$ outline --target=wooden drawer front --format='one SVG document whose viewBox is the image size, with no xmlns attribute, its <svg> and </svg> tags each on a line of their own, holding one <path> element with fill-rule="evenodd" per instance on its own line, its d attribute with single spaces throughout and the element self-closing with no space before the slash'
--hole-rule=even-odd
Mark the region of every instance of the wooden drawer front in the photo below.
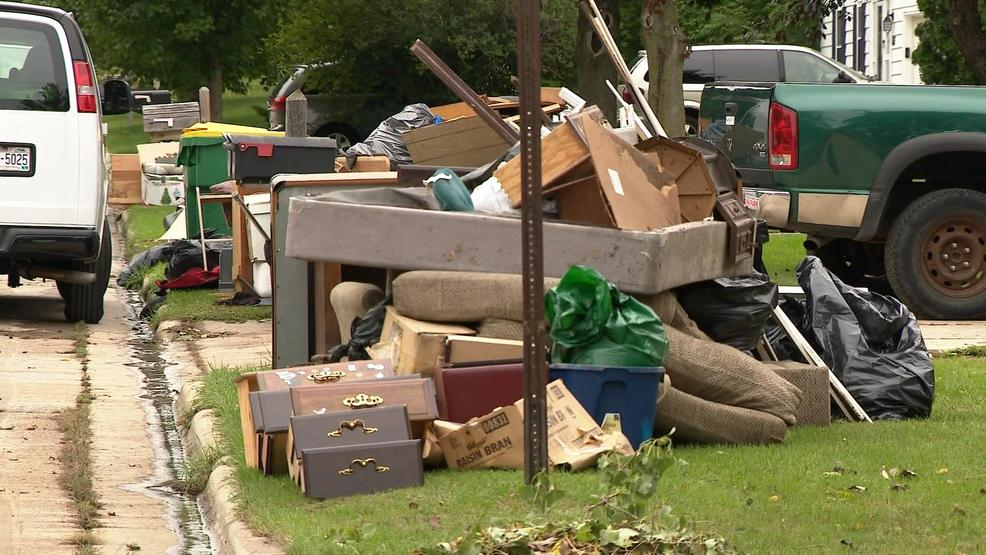
<svg viewBox="0 0 986 555">
<path fill-rule="evenodd" d="M 314 365 L 259 372 L 257 374 L 258 385 L 260 390 L 285 389 L 291 387 L 303 387 L 329 385 L 352 381 L 363 381 L 395 376 L 392 363 L 388 360 L 369 360 L 365 361 L 346 362 L 324 365 Z"/>
<path fill-rule="evenodd" d="M 378 492 L 403 487 L 423 485 L 423 470 L 420 440 L 406 440 L 365 445 L 308 449 L 303 452 L 303 463 L 302 478 L 306 495 L 317 498 L 331 498 Z"/>
<path fill-rule="evenodd" d="M 275 390 L 273 391 L 262 391 L 257 393 L 262 417 L 262 422 L 259 426 L 264 433 L 271 433 L 286 432 L 288 428 L 292 407 L 290 394 L 289 390 Z M 255 427 L 257 420 L 255 416 Z"/>
<path fill-rule="evenodd" d="M 406 440 L 411 439 L 411 431 L 405 406 L 390 406 L 356 411 L 344 411 L 291 417 L 291 421 L 294 455 L 300 458 L 305 449 L 328 447 L 337 447 Z"/>
<path fill-rule="evenodd" d="M 323 387 L 291 388 L 291 402 L 294 415 L 305 415 L 348 410 L 357 410 L 382 406 L 406 405 L 409 419 L 413 421 L 423 421 L 432 420 L 437 417 L 437 407 L 434 386 L 431 378 L 394 378 L 377 380 L 370 382 L 352 382 Z"/>
</svg>

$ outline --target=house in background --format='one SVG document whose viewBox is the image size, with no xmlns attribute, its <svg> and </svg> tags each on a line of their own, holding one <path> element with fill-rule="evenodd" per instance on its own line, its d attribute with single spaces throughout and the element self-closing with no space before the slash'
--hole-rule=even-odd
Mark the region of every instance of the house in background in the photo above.
<svg viewBox="0 0 986 555">
<path fill-rule="evenodd" d="M 912 63 L 912 55 L 918 44 L 918 38 L 915 32 L 917 25 L 925 19 L 915 0 L 847 0 L 846 5 L 825 19 L 820 51 L 824 55 L 879 80 L 902 84 L 922 84 L 919 67 Z M 891 27 L 889 33 L 884 30 L 887 26 Z"/>
</svg>

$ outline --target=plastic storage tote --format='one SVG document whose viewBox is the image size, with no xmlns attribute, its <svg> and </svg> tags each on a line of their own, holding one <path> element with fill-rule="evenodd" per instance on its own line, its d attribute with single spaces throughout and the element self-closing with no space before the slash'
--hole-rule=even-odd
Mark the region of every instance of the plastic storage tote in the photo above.
<svg viewBox="0 0 986 555">
<path fill-rule="evenodd" d="M 196 125 L 185 130 L 181 136 L 177 165 L 185 167 L 186 230 L 189 238 L 193 239 L 199 237 L 198 202 L 198 193 L 208 194 L 210 186 L 230 180 L 224 134 L 260 136 L 283 136 L 283 132 L 271 132 L 266 129 L 209 122 Z M 215 228 L 219 233 L 227 236 L 231 233 L 222 206 L 210 203 L 203 206 L 203 227 L 208 228 Z"/>
<path fill-rule="evenodd" d="M 242 135 L 227 134 L 225 147 L 229 152 L 229 175 L 241 183 L 269 183 L 273 176 L 282 173 L 306 174 L 315 173 L 330 173 L 334 171 L 334 161 L 336 153 L 336 141 L 330 138 L 313 137 L 309 138 Z"/>
<path fill-rule="evenodd" d="M 619 413 L 623 432 L 636 450 L 643 441 L 652 438 L 658 391 L 664 375 L 664 367 L 610 367 L 567 364 L 549 364 L 551 380 L 561 379 L 565 385 L 601 426 L 607 413 Z"/>
</svg>

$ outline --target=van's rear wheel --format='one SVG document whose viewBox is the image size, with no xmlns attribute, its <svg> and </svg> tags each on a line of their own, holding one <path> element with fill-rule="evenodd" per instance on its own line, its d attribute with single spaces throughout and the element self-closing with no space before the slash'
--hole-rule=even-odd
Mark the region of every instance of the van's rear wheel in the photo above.
<svg viewBox="0 0 986 555">
<path fill-rule="evenodd" d="M 65 316 L 67 321 L 72 322 L 82 321 L 92 324 L 99 323 L 104 313 L 103 298 L 108 287 L 110 273 L 112 261 L 112 251 L 111 238 L 108 223 L 104 223 L 99 256 L 95 261 L 91 262 L 78 264 L 74 269 L 87 272 L 92 272 L 96 274 L 96 283 L 86 285 L 63 283 L 58 283 L 59 291 L 65 301 Z"/>
<path fill-rule="evenodd" d="M 893 224 L 888 238 L 885 259 L 888 277 L 895 292 L 913 311 L 924 317 L 942 319 L 974 319 L 986 317 L 986 194 L 966 189 L 944 189 L 920 197 L 905 209 Z"/>
</svg>

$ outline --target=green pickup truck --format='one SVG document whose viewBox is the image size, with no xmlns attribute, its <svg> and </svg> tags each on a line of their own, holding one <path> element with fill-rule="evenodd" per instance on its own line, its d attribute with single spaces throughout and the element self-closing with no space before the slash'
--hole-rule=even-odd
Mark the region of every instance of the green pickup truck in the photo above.
<svg viewBox="0 0 986 555">
<path fill-rule="evenodd" d="M 848 283 L 879 289 L 888 287 L 920 317 L 944 319 L 986 319 L 986 88 L 876 85 L 777 83 L 716 83 L 705 86 L 701 102 L 700 134 L 725 152 L 743 177 L 746 205 L 772 227 L 807 233 L 806 248 L 821 258 L 827 267 Z"/>
</svg>

